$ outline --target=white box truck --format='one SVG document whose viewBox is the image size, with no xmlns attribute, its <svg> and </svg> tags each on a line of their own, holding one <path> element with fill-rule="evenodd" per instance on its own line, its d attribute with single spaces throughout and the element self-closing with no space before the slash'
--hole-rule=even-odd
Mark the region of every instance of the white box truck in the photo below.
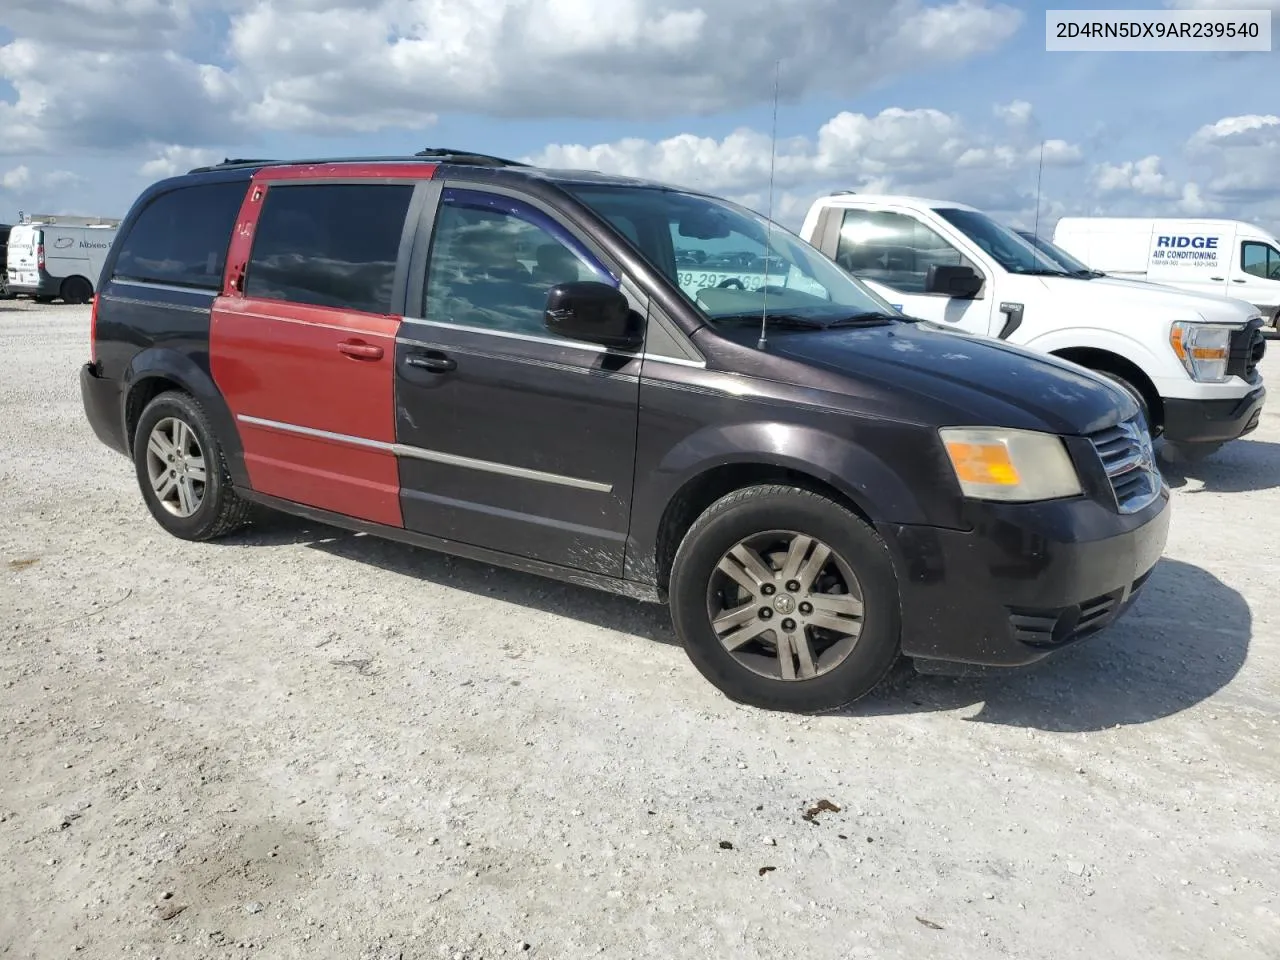
<svg viewBox="0 0 1280 960">
<path fill-rule="evenodd" d="M 1092 267 L 1117 277 L 1144 280 L 1190 291 L 1242 299 L 1259 308 L 1269 324 L 1280 327 L 1280 240 L 1256 225 L 1242 221 L 1214 219 L 1068 217 L 1057 221 L 1052 242 Z"/>
<path fill-rule="evenodd" d="M 814 201 L 801 228 L 802 237 L 863 281 L 903 313 L 964 334 L 993 337 L 1081 365 L 1127 389 L 1142 405 L 1153 438 L 1162 436 L 1165 459 L 1194 461 L 1257 428 L 1266 393 L 1258 365 L 1266 349 L 1261 311 L 1242 300 L 1102 277 L 1076 275 L 1030 245 L 1007 227 L 969 205 L 904 196 L 871 196 L 843 191 Z"/>
<path fill-rule="evenodd" d="M 10 229 L 7 248 L 8 289 L 11 294 L 27 295 L 44 302 L 60 297 L 67 303 L 80 304 L 88 302 L 94 294 L 103 263 L 115 236 L 120 221 L 97 218 L 35 215 L 24 219 Z"/>
</svg>

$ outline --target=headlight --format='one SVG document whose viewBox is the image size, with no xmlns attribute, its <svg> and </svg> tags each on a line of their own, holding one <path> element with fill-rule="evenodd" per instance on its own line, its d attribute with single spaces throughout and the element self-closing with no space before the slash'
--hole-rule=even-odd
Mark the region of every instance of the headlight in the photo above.
<svg viewBox="0 0 1280 960">
<path fill-rule="evenodd" d="M 1224 382 L 1227 378 L 1227 367 L 1231 334 L 1235 328 L 1231 327 L 1190 322 L 1174 322 L 1170 332 L 1170 344 L 1192 379 L 1201 382 Z"/>
<path fill-rule="evenodd" d="M 1021 430 L 988 428 L 949 427 L 938 430 L 964 496 L 975 499 L 1025 502 L 1054 499 L 1079 495 L 1083 489 L 1062 439 L 1055 435 Z"/>
</svg>

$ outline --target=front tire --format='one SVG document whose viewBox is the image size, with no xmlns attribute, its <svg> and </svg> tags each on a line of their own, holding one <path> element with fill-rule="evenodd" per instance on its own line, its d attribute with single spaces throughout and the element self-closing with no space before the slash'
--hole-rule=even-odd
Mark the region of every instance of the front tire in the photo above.
<svg viewBox="0 0 1280 960">
<path fill-rule="evenodd" d="M 687 654 L 702 675 L 732 700 L 761 708 L 807 713 L 826 712 L 858 700 L 877 686 L 900 656 L 900 598 L 892 561 L 884 542 L 868 524 L 832 499 L 809 490 L 787 485 L 759 485 L 732 492 L 709 507 L 690 528 L 675 555 L 668 589 L 673 622 Z"/>
<path fill-rule="evenodd" d="M 184 540 L 203 541 L 220 537 L 244 525 L 249 516 L 250 504 L 239 497 L 232 488 L 222 449 L 199 402 L 185 392 L 169 391 L 156 396 L 140 415 L 133 442 L 133 456 L 140 490 L 151 514 L 167 532 Z"/>
</svg>

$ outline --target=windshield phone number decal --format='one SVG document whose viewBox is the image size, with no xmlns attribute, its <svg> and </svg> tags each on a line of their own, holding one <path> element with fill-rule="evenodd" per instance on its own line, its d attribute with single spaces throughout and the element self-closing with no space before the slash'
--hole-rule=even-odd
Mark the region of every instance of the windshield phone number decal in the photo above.
<svg viewBox="0 0 1280 960">
<path fill-rule="evenodd" d="M 746 289 L 758 289 L 765 285 L 765 275 L 751 273 L 692 271 L 680 270 L 678 274 L 679 284 L 683 287 L 698 289 L 717 286 L 726 281 L 734 281 L 727 285 L 736 289 L 741 284 Z M 769 273 L 770 285 L 784 283 L 786 279 L 786 272 Z"/>
</svg>

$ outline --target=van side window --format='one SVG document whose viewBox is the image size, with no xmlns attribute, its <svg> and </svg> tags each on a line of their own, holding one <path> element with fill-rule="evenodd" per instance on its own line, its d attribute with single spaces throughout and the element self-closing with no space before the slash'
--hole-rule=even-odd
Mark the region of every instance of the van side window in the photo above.
<svg viewBox="0 0 1280 960">
<path fill-rule="evenodd" d="M 331 184 L 272 184 L 267 189 L 246 274 L 245 295 L 251 297 L 382 314 L 392 313 L 392 293 L 402 233 L 414 186 L 410 184 Z"/>
<path fill-rule="evenodd" d="M 214 290 L 221 289 L 226 255 L 232 232 L 247 186 L 245 180 L 183 187 L 159 195 L 147 204 L 122 240 L 112 274 L 112 278 Z"/>
<path fill-rule="evenodd" d="M 981 275 L 976 265 L 928 226 L 907 215 L 883 211 L 846 210 L 841 226 L 835 260 L 838 264 L 859 278 L 873 280 L 905 293 L 923 293 L 930 265 L 968 266 Z"/>
<path fill-rule="evenodd" d="M 457 189 L 444 190 L 433 234 L 424 301 L 424 318 L 434 321 L 555 338 L 542 322 L 546 296 L 552 287 L 563 282 L 594 280 L 617 286 L 617 280 L 567 231 L 540 210 L 505 196 Z"/>
<path fill-rule="evenodd" d="M 1266 243 L 1246 241 L 1242 243 L 1242 268 L 1244 272 L 1265 279 L 1280 280 L 1280 251 Z"/>
</svg>

